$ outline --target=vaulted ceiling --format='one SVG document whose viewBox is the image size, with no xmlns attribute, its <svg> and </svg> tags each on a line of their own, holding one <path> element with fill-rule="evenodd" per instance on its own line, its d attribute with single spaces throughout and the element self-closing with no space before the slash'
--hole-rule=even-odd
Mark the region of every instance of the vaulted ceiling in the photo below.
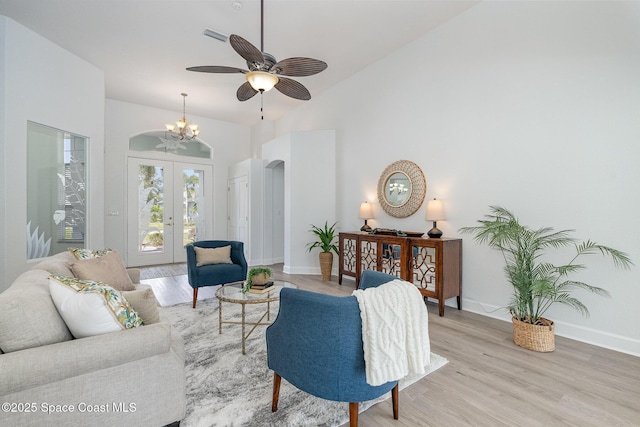
<svg viewBox="0 0 640 427">
<path fill-rule="evenodd" d="M 247 125 L 260 121 L 260 95 L 242 103 L 236 99 L 236 90 L 245 80 L 243 74 L 211 74 L 188 72 L 185 67 L 201 65 L 226 65 L 246 69 L 245 61 L 227 43 L 204 36 L 203 31 L 208 28 L 227 35 L 237 34 L 260 47 L 260 0 L 0 0 L 0 14 L 11 18 L 104 71 L 107 98 L 179 112 L 182 108 L 181 92 L 187 92 L 187 115 L 197 115 Z M 265 119 L 275 120 L 305 102 L 310 102 L 326 90 L 473 6 L 478 1 L 422 0 L 265 0 L 264 37 L 265 51 L 280 59 L 296 56 L 307 56 L 328 62 L 328 69 L 314 76 L 295 78 L 308 88 L 313 97 L 310 101 L 302 101 L 291 99 L 274 90 L 263 95 Z M 402 78 L 403 63 L 389 79 Z"/>
</svg>

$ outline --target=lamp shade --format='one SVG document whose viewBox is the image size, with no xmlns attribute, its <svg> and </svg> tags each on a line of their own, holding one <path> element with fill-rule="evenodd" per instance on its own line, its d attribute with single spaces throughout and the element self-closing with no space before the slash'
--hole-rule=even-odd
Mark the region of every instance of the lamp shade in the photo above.
<svg viewBox="0 0 640 427">
<path fill-rule="evenodd" d="M 445 220 L 446 218 L 442 201 L 438 200 L 434 199 L 427 202 L 426 214 L 425 219 L 429 221 L 436 221 Z"/>
<path fill-rule="evenodd" d="M 361 219 L 370 219 L 374 218 L 373 213 L 372 205 L 367 202 L 363 202 L 360 206 L 359 217 Z"/>
<path fill-rule="evenodd" d="M 262 91 L 266 92 L 270 90 L 278 83 L 279 79 L 276 75 L 267 72 L 261 71 L 253 71 L 246 74 L 246 78 L 254 90 L 258 91 Z"/>
</svg>

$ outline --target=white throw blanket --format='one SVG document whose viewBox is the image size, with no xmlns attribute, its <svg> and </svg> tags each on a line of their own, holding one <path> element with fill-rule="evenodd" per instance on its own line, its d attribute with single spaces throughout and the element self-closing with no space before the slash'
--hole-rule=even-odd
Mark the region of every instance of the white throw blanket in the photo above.
<svg viewBox="0 0 640 427">
<path fill-rule="evenodd" d="M 415 285 L 405 281 L 397 279 L 374 288 L 353 291 L 353 295 L 357 298 L 361 313 L 363 343 L 367 383 L 374 386 L 401 379 L 409 374 L 424 374 L 426 366 L 430 365 L 430 345 L 428 331 L 428 313 L 422 295 Z"/>
</svg>

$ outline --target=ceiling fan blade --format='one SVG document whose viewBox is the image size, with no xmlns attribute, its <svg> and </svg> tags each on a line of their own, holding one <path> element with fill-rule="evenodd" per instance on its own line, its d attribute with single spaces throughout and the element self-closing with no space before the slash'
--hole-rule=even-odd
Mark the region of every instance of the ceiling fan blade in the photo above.
<svg viewBox="0 0 640 427">
<path fill-rule="evenodd" d="M 229 42 L 235 51 L 250 64 L 256 64 L 260 65 L 264 64 L 264 58 L 262 52 L 252 44 L 238 35 L 232 34 L 229 38 Z"/>
<path fill-rule="evenodd" d="M 194 67 L 189 67 L 185 69 L 189 71 L 211 73 L 246 73 L 249 71 L 234 67 L 222 66 L 196 66 Z"/>
<path fill-rule="evenodd" d="M 303 100 L 310 100 L 311 96 L 308 90 L 300 83 L 291 79 L 280 77 L 278 82 L 275 86 L 276 89 L 285 95 L 296 99 Z"/>
<path fill-rule="evenodd" d="M 259 91 L 257 91 L 251 86 L 249 82 L 246 82 L 240 86 L 237 91 L 237 99 L 240 101 L 245 101 L 253 97 Z"/>
<path fill-rule="evenodd" d="M 292 57 L 280 61 L 271 68 L 276 74 L 295 77 L 310 76 L 321 72 L 327 68 L 327 64 L 323 61 L 311 58 L 301 57 Z"/>
</svg>

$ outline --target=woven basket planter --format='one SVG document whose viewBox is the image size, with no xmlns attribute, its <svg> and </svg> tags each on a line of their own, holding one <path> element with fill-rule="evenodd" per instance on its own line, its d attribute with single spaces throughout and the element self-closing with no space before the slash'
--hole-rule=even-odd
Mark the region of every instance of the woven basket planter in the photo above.
<svg viewBox="0 0 640 427">
<path fill-rule="evenodd" d="M 330 281 L 331 279 L 332 268 L 333 260 L 333 252 L 320 252 L 319 255 L 319 260 L 321 269 L 322 279 L 324 281 Z"/>
<path fill-rule="evenodd" d="M 266 273 L 261 273 L 254 276 L 253 276 L 252 280 L 252 284 L 255 285 L 262 285 L 266 284 L 269 280 L 271 276 L 264 274 Z"/>
<path fill-rule="evenodd" d="M 535 325 L 525 322 L 519 320 L 514 317 L 512 317 L 514 343 L 526 349 L 541 352 L 550 352 L 555 350 L 555 340 L 554 323 L 548 319 L 540 318 L 543 325 Z"/>
</svg>

